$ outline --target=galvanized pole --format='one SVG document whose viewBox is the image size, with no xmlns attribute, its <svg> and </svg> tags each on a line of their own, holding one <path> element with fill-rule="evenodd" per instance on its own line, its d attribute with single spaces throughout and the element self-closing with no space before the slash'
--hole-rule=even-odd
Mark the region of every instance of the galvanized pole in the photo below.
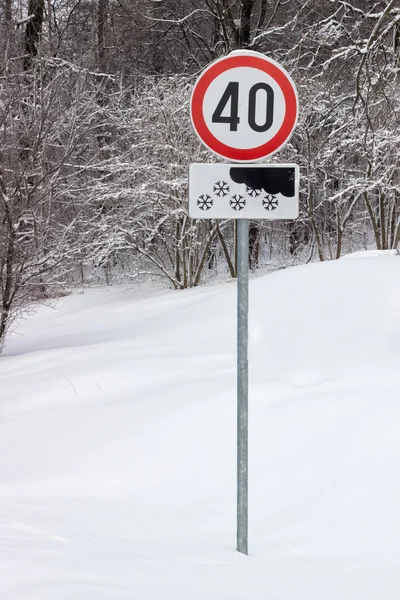
<svg viewBox="0 0 400 600">
<path fill-rule="evenodd" d="M 249 262 L 248 258 L 249 242 L 249 220 L 240 218 L 237 223 L 237 262 L 238 266 L 237 279 L 237 551 L 244 554 L 248 555 L 248 307 L 249 285 Z"/>
</svg>

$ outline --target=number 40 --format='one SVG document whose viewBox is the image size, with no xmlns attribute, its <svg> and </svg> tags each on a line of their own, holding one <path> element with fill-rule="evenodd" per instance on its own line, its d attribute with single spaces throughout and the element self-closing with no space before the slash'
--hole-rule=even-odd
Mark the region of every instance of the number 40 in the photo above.
<svg viewBox="0 0 400 600">
<path fill-rule="evenodd" d="M 271 127 L 273 122 L 274 100 L 274 92 L 271 86 L 267 83 L 259 82 L 252 86 L 249 91 L 248 112 L 248 121 L 250 128 L 257 132 L 265 132 Z M 227 86 L 212 116 L 212 123 L 228 123 L 230 126 L 230 131 L 236 131 L 240 120 L 238 115 L 239 93 L 239 82 L 230 82 Z M 257 124 L 255 119 L 256 115 L 257 91 L 264 90 L 266 94 L 266 109 L 265 122 L 262 124 Z M 222 112 L 230 101 L 230 112 L 229 116 L 222 116 Z"/>
</svg>

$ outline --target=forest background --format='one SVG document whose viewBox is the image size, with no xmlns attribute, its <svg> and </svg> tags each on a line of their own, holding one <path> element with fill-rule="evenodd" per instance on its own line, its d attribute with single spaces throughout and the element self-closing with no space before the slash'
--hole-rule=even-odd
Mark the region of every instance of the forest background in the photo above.
<svg viewBox="0 0 400 600">
<path fill-rule="evenodd" d="M 233 221 L 193 221 L 187 217 L 187 176 L 189 163 L 217 161 L 198 141 L 190 124 L 189 101 L 195 79 L 209 62 L 239 48 L 263 52 L 286 68 L 297 85 L 300 103 L 300 120 L 292 139 L 271 161 L 298 163 L 301 171 L 300 217 L 294 222 L 250 222 L 250 265 L 253 270 L 272 263 L 278 265 L 339 258 L 344 253 L 361 248 L 398 249 L 400 244 L 399 100 L 400 96 L 400 0 L 1 0 L 0 29 L 0 351 L 13 320 L 33 301 L 61 295 L 75 285 L 110 284 L 142 277 L 162 277 L 177 290 L 194 286 L 218 273 L 235 277 L 235 227 Z"/>
</svg>

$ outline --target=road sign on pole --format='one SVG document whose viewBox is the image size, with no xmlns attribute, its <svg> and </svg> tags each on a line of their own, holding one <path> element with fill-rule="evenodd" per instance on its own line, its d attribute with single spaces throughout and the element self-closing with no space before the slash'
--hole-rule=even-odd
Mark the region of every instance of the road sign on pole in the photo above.
<svg viewBox="0 0 400 600">
<path fill-rule="evenodd" d="M 289 164 L 237 164 L 255 162 L 275 153 L 287 143 L 296 125 L 298 114 L 298 100 L 295 86 L 288 73 L 278 63 L 257 52 L 238 50 L 210 64 L 199 77 L 193 89 L 190 106 L 192 123 L 196 133 L 204 145 L 215 154 L 234 164 L 191 164 L 189 178 L 189 215 L 193 218 L 238 218 L 237 239 L 238 289 L 237 302 L 237 551 L 248 555 L 248 365 L 249 219 L 295 219 L 298 215 L 299 176 L 297 165 Z"/>
<path fill-rule="evenodd" d="M 253 162 L 275 153 L 287 142 L 296 125 L 298 112 L 298 102 L 296 88 L 288 73 L 276 62 L 259 53 L 247 51 L 236 51 L 214 62 L 205 69 L 198 79 L 194 87 L 191 99 L 191 116 L 194 129 L 204 145 L 216 154 L 228 160 L 239 162 Z"/>
</svg>

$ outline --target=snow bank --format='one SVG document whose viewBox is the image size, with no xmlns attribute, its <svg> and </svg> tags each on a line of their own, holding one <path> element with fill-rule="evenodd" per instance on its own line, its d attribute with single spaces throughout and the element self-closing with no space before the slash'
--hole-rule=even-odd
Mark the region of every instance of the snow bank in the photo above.
<svg viewBox="0 0 400 600">
<path fill-rule="evenodd" d="M 400 257 L 400 250 L 386 250 L 370 249 L 372 250 L 360 251 L 354 252 L 343 256 L 342 259 L 355 258 L 369 258 L 373 257 L 380 258 L 391 257 L 393 256 Z"/>
<path fill-rule="evenodd" d="M 184 291 L 143 295 L 123 288 L 63 298 L 55 307 L 42 307 L 37 314 L 19 327 L 0 362 L 0 597 L 5 600 L 101 600 L 149 600 L 282 599 L 286 600 L 397 599 L 400 594 L 400 525 L 397 517 L 400 491 L 397 473 L 400 456 L 400 405 L 397 398 L 400 381 L 400 260 L 394 255 L 384 259 L 343 260 L 280 271 L 251 281 L 250 358 L 250 558 L 235 554 L 236 401 L 235 396 L 235 283 Z"/>
</svg>

